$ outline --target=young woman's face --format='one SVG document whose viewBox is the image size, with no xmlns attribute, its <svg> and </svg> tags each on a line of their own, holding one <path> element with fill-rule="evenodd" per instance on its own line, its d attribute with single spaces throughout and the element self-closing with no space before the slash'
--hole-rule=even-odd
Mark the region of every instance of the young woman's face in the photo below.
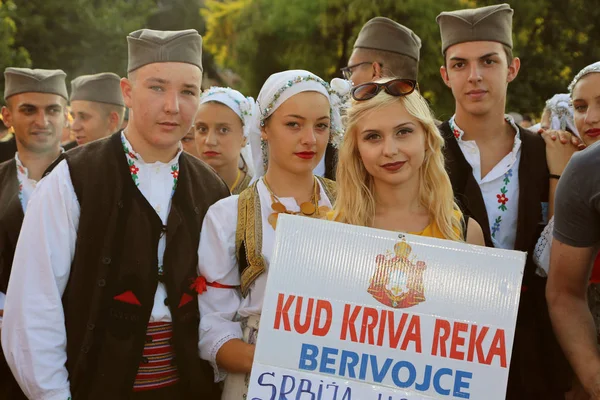
<svg viewBox="0 0 600 400">
<path fill-rule="evenodd" d="M 414 179 L 418 179 L 420 169 L 424 161 L 426 152 L 425 143 L 425 130 L 419 121 L 408 113 L 401 102 L 395 102 L 384 107 L 374 109 L 366 114 L 357 125 L 355 131 L 358 153 L 367 171 L 373 178 L 375 184 L 382 183 L 395 186 L 403 184 Z"/>
<path fill-rule="evenodd" d="M 291 97 L 287 100 L 268 118 L 262 131 L 262 138 L 268 142 L 269 156 L 269 168 L 280 168 L 294 174 L 300 174 L 311 172 L 317 165 L 323 156 L 329 140 L 330 130 L 330 102 L 323 94 L 316 92 L 302 92 Z"/>
<path fill-rule="evenodd" d="M 228 107 L 220 103 L 214 102 L 209 102 L 201 104 L 195 120 L 196 140 L 196 145 L 198 157 L 216 169 L 222 168 L 224 166 L 238 165 L 241 150 L 246 143 L 243 133 L 243 126 L 240 117 L 232 110 Z"/>
<path fill-rule="evenodd" d="M 578 131 L 582 139 L 588 146 L 600 140 L 600 73 L 590 73 L 579 80 L 573 89 L 572 98 L 574 113 L 574 121 Z"/>
</svg>

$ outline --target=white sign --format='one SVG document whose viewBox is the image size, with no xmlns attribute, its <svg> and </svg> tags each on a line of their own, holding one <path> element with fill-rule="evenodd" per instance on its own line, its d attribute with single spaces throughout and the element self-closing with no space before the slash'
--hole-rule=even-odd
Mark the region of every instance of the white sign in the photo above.
<svg viewBox="0 0 600 400">
<path fill-rule="evenodd" d="M 328 400 L 505 399 L 506 389 L 522 278 L 526 257 L 525 253 L 473 246 L 467 244 L 372 229 L 325 221 L 282 215 L 278 221 L 275 249 L 269 273 L 248 398 L 254 400 Z"/>
</svg>

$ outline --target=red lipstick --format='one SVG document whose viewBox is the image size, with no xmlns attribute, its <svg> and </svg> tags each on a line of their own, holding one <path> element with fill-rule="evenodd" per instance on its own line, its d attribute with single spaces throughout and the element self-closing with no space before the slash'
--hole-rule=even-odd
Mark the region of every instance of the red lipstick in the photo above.
<svg viewBox="0 0 600 400">
<path fill-rule="evenodd" d="M 316 154 L 315 152 L 298 152 L 294 154 L 300 158 L 308 160 L 314 158 Z"/>
</svg>

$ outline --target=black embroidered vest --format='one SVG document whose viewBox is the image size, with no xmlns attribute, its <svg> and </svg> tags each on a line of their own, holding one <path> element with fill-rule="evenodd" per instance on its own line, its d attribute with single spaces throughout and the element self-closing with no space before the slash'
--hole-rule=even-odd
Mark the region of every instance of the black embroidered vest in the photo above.
<svg viewBox="0 0 600 400">
<path fill-rule="evenodd" d="M 210 205 L 229 194 L 227 186 L 207 165 L 184 152 L 179 159 L 179 178 L 166 227 L 133 182 L 118 132 L 110 137 L 74 149 L 65 154 L 74 188 L 80 205 L 80 217 L 75 252 L 68 284 L 63 297 L 67 337 L 67 362 L 73 399 L 125 399 L 130 395 L 146 339 L 146 331 L 159 281 L 164 282 L 167 292 L 173 327 L 173 345 L 182 391 L 195 399 L 216 400 L 220 399 L 220 389 L 213 382 L 213 372 L 208 363 L 200 359 L 198 352 L 199 314 L 196 294 L 190 287 L 197 275 L 199 237 L 203 218 Z M 160 235 L 167 235 L 163 263 L 164 275 L 158 275 L 157 249 Z M 129 291 L 141 304 L 132 304 L 114 298 Z"/>
</svg>

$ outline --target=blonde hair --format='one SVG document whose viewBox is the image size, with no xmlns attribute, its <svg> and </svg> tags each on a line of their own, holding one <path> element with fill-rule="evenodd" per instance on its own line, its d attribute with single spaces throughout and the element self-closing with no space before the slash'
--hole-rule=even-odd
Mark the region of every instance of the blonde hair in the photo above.
<svg viewBox="0 0 600 400">
<path fill-rule="evenodd" d="M 371 111 L 398 102 L 406 109 L 408 113 L 419 121 L 425 132 L 425 159 L 419 170 L 420 183 L 419 192 L 419 201 L 429 212 L 431 221 L 435 223 L 446 239 L 462 241 L 464 228 L 458 206 L 455 201 L 450 180 L 445 168 L 443 152 L 444 140 L 436 126 L 430 109 L 425 99 L 416 91 L 407 96 L 395 97 L 382 91 L 372 99 L 361 101 L 353 100 L 346 116 L 346 131 L 339 152 L 337 170 L 337 199 L 334 209 L 338 221 L 361 226 L 372 226 L 376 207 L 373 178 L 366 170 L 358 152 L 357 139 L 357 124 Z M 390 81 L 385 79 L 380 82 Z"/>
</svg>

